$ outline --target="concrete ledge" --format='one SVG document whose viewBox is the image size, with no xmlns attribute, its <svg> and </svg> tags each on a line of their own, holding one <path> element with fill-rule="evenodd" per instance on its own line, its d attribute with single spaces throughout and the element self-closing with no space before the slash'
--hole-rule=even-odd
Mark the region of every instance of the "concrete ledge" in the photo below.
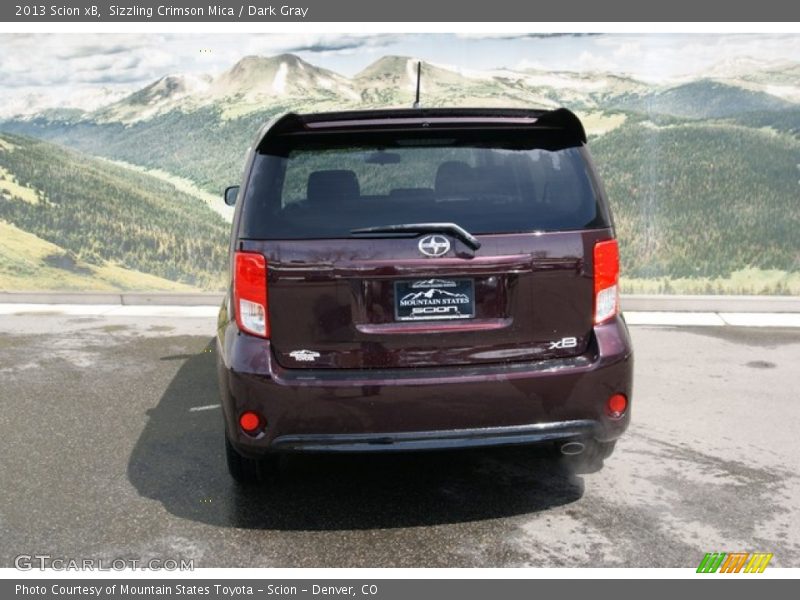
<svg viewBox="0 0 800 600">
<path fill-rule="evenodd" d="M 5 291 L 0 293 L 0 304 L 74 304 L 97 305 L 120 305 L 133 306 L 150 305 L 159 306 L 163 305 L 174 306 L 219 306 L 224 296 L 223 292 L 193 292 L 189 293 L 179 292 L 65 292 L 13 292 Z"/>
<path fill-rule="evenodd" d="M 717 313 L 724 312 L 729 313 L 800 313 L 800 296 L 745 296 L 703 295 L 653 295 L 635 294 L 622 296 L 621 303 L 624 311 L 650 312 L 704 312 Z"/>
<path fill-rule="evenodd" d="M 134 293 L 125 293 L 121 294 L 121 304 L 126 305 L 160 305 L 183 306 L 214 306 L 218 307 L 221 304 L 225 294 L 221 292 L 174 293 L 155 293 L 138 292 Z"/>
<path fill-rule="evenodd" d="M 5 291 L 0 293 L 0 303 L 7 304 L 74 304 L 101 305 L 122 304 L 121 294 L 112 292 L 11 292 Z"/>
<path fill-rule="evenodd" d="M 653 295 L 622 295 L 622 310 L 636 312 L 690 312 L 713 313 L 800 313 L 800 296 L 790 296 Z M 0 292 L 0 304 L 76 304 L 140 306 L 144 305 L 161 306 L 219 306 L 224 296 L 223 292 L 172 293 L 168 292 Z"/>
</svg>

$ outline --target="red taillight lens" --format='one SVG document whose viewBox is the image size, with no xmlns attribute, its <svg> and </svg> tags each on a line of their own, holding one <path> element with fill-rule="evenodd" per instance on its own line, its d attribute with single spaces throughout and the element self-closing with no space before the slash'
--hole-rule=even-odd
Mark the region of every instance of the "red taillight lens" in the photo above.
<svg viewBox="0 0 800 600">
<path fill-rule="evenodd" d="M 261 427 L 261 420 L 258 414 L 252 411 L 248 411 L 241 414 L 239 421 L 240 427 L 247 433 L 252 434 Z"/>
<path fill-rule="evenodd" d="M 265 257 L 260 254 L 248 252 L 236 252 L 234 259 L 234 307 L 237 324 L 242 331 L 265 338 L 269 337 L 267 278 L 267 267 Z"/>
<path fill-rule="evenodd" d="M 627 408 L 627 397 L 623 394 L 617 393 L 610 397 L 607 402 L 607 412 L 610 417 L 617 420 L 623 416 Z"/>
<path fill-rule="evenodd" d="M 619 269 L 619 253 L 617 240 L 604 240 L 596 243 L 594 247 L 594 317 L 595 324 L 600 324 L 614 317 L 619 311 L 619 293 L 618 289 Z"/>
</svg>

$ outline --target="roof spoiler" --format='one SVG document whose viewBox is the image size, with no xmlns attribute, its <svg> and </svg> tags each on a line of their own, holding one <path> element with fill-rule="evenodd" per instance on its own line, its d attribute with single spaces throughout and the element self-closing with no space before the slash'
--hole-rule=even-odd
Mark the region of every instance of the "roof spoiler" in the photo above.
<svg viewBox="0 0 800 600">
<path fill-rule="evenodd" d="M 583 143 L 587 143 L 587 136 L 583 125 L 579 118 L 571 110 L 564 108 L 560 108 L 546 112 L 537 119 L 538 124 L 544 124 L 565 130 L 572 134 Z"/>
<path fill-rule="evenodd" d="M 388 125 L 395 123 L 407 125 L 417 121 L 460 122 L 470 121 L 474 123 L 484 122 L 498 124 L 506 120 L 511 124 L 523 127 L 544 127 L 563 130 L 573 138 L 583 143 L 587 141 L 586 132 L 579 118 L 570 109 L 562 108 L 551 110 L 508 109 L 419 109 L 381 109 L 308 114 L 288 113 L 273 120 L 262 129 L 258 146 L 269 136 L 297 133 L 332 128 L 358 127 L 360 122 L 370 122 L 372 126 L 378 121 L 384 121 Z"/>
</svg>

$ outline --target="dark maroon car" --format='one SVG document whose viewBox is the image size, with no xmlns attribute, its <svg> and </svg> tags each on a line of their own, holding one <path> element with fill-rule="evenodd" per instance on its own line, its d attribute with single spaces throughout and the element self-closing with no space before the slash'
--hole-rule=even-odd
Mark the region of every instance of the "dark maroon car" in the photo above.
<svg viewBox="0 0 800 600">
<path fill-rule="evenodd" d="M 568 460 L 598 469 L 629 423 L 633 364 L 630 340 L 618 301 L 618 249 L 607 201 L 587 150 L 585 132 L 577 116 L 565 109 L 546 111 L 506 109 L 411 109 L 284 115 L 262 128 L 247 156 L 242 185 L 226 189 L 226 202 L 236 204 L 230 247 L 230 287 L 218 320 L 219 379 L 225 420 L 227 457 L 231 474 L 240 482 L 261 480 L 282 452 L 381 452 L 547 443 Z"/>
</svg>

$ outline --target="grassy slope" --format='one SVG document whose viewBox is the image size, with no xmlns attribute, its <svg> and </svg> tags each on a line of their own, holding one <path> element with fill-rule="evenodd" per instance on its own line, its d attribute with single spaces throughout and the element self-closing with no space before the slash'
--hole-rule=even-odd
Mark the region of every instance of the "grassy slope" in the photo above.
<svg viewBox="0 0 800 600">
<path fill-rule="evenodd" d="M 789 295 L 800 296 L 800 272 L 790 272 L 774 269 L 745 268 L 733 272 L 727 277 L 685 277 L 639 278 L 621 277 L 621 289 L 623 293 L 717 295 L 729 294 L 740 295 Z"/>
<path fill-rule="evenodd" d="M 41 141 L 3 134 L 0 149 L 0 168 L 7 180 L 26 192 L 18 193 L 0 187 L 0 219 L 53 244 L 63 253 L 50 259 L 53 264 L 87 264 L 103 270 L 109 265 L 154 276 L 148 283 L 140 278 L 137 284 L 164 287 L 164 280 L 199 288 L 216 289 L 221 288 L 229 226 L 201 200 L 179 190 L 171 183 Z M 108 275 L 122 287 L 136 287 L 126 283 L 118 272 Z M 18 197 L 32 194 L 36 202 Z"/>
<path fill-rule="evenodd" d="M 151 275 L 128 269 L 109 263 L 94 265 L 78 262 L 68 268 L 53 266 L 52 261 L 53 257 L 62 257 L 66 254 L 63 249 L 34 235 L 24 231 L 4 221 L 0 221 L 0 290 L 89 290 L 96 291 L 129 290 L 188 291 L 196 288 Z"/>
<path fill-rule="evenodd" d="M 659 116 L 657 127 L 647 126 L 642 115 L 597 113 L 587 124 L 600 135 L 589 142 L 612 200 L 623 247 L 623 265 L 628 289 L 638 291 L 737 293 L 797 293 L 796 273 L 800 272 L 800 226 L 799 178 L 800 150 L 798 110 L 768 110 L 727 117 L 726 122 L 708 120 L 687 122 L 679 117 Z M 215 193 L 237 179 L 244 151 L 259 123 L 288 107 L 276 107 L 241 118 L 222 119 L 212 108 L 190 114 L 172 113 L 128 127 L 85 123 L 69 126 L 43 122 L 17 124 L 28 132 L 111 158 L 180 175 Z"/>
</svg>

